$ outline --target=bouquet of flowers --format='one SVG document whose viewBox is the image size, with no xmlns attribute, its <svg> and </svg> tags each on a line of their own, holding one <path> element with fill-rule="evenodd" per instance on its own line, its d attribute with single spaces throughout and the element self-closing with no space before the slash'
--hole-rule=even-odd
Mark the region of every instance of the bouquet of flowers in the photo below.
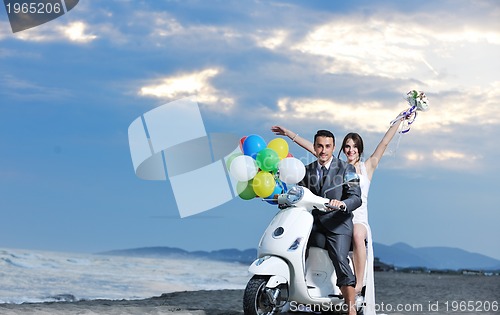
<svg viewBox="0 0 500 315">
<path fill-rule="evenodd" d="M 391 125 L 395 124 L 398 121 L 403 118 L 404 118 L 406 122 L 406 127 L 400 133 L 407 133 L 410 129 L 409 125 L 410 125 L 415 121 L 418 111 L 425 111 L 429 110 L 429 103 L 427 97 L 423 91 L 410 90 L 406 95 L 406 99 L 410 106 L 411 107 L 402 113 L 392 121 L 391 120 Z"/>
<path fill-rule="evenodd" d="M 412 107 L 413 108 L 415 108 L 420 111 L 427 111 L 429 108 L 429 106 L 427 98 L 424 92 L 420 91 L 412 90 L 407 93 L 407 97 L 406 98 L 408 102 Z"/>
</svg>

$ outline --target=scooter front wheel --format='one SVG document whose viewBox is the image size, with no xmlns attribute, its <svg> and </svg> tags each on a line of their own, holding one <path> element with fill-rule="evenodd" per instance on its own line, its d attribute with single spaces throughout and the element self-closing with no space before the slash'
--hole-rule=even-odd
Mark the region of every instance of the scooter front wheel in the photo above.
<svg viewBox="0 0 500 315">
<path fill-rule="evenodd" d="M 258 315 L 271 314 L 274 312 L 277 305 L 272 300 L 266 290 L 266 284 L 271 276 L 254 275 L 248 282 L 244 292 L 243 303 L 244 315 Z"/>
</svg>

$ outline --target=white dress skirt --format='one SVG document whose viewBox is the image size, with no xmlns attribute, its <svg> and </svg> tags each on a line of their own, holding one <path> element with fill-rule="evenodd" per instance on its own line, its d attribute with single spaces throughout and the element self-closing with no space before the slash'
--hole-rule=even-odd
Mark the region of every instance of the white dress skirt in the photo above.
<svg viewBox="0 0 500 315">
<path fill-rule="evenodd" d="M 353 212 L 353 224 L 362 224 L 365 226 L 367 233 L 367 263 L 365 267 L 366 273 L 366 284 L 365 298 L 366 306 L 363 314 L 370 315 L 376 314 L 375 309 L 375 299 L 374 276 L 374 268 L 373 264 L 374 262 L 373 247 L 371 231 L 368 221 L 368 196 L 370 185 L 370 183 L 364 162 L 360 162 L 360 170 L 361 174 L 358 174 L 360 178 L 360 182 L 362 205 Z"/>
</svg>

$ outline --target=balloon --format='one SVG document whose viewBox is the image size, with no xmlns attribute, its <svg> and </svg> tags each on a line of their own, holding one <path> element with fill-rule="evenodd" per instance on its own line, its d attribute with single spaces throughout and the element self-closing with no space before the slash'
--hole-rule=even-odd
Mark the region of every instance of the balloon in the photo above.
<svg viewBox="0 0 500 315">
<path fill-rule="evenodd" d="M 232 154 L 226 158 L 226 166 L 228 171 L 230 170 L 230 166 L 232 162 L 237 156 L 241 156 L 243 154 L 239 152 L 236 152 Z"/>
<path fill-rule="evenodd" d="M 255 176 L 253 180 L 253 188 L 255 193 L 259 196 L 268 196 L 274 191 L 276 182 L 272 174 L 268 172 L 264 171 L 260 171 Z"/>
<path fill-rule="evenodd" d="M 253 157 L 251 158 L 255 158 L 258 152 L 266 147 L 266 143 L 264 139 L 260 136 L 255 134 L 247 136 L 243 143 L 243 154 Z"/>
<path fill-rule="evenodd" d="M 257 165 L 261 170 L 265 171 L 269 171 L 273 172 L 277 171 L 279 162 L 280 162 L 280 159 L 277 153 L 272 149 L 268 148 L 264 148 L 257 153 L 256 158 Z"/>
<path fill-rule="evenodd" d="M 284 139 L 280 138 L 275 138 L 268 143 L 267 147 L 274 150 L 278 155 L 280 159 L 283 159 L 288 156 L 289 148 L 288 144 Z"/>
<path fill-rule="evenodd" d="M 293 157 L 292 153 L 289 152 L 286 157 Z"/>
<path fill-rule="evenodd" d="M 241 151 L 242 153 L 243 151 L 243 144 L 245 140 L 247 137 L 248 136 L 245 136 L 241 138 L 239 142 L 239 147 Z"/>
<path fill-rule="evenodd" d="M 280 161 L 278 168 L 279 168 L 279 179 L 283 181 L 284 183 L 289 184 L 296 184 L 304 178 L 305 174 L 305 166 L 301 161 L 296 158 L 292 157 L 287 157 Z"/>
<path fill-rule="evenodd" d="M 240 198 L 244 200 L 248 200 L 252 199 L 256 197 L 256 195 L 253 188 L 253 180 L 250 180 L 246 182 L 238 182 L 236 186 L 236 190 Z"/>
<path fill-rule="evenodd" d="M 245 182 L 253 178 L 257 174 L 258 170 L 255 160 L 249 156 L 245 155 L 241 155 L 234 158 L 231 163 L 229 171 L 231 175 L 239 181 Z"/>
<path fill-rule="evenodd" d="M 264 199 L 273 199 L 275 195 L 280 194 L 286 191 L 286 184 L 284 183 L 279 180 L 276 181 L 276 182 L 274 191 L 268 196 Z M 277 204 L 277 201 L 271 200 L 265 200 L 269 203 L 274 205 Z"/>
</svg>

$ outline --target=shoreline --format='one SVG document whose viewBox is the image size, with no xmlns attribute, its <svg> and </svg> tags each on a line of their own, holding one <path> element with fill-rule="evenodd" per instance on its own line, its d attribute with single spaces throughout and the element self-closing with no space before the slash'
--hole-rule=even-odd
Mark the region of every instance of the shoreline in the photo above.
<svg viewBox="0 0 500 315">
<path fill-rule="evenodd" d="M 29 303 L 15 304 L 0 304 L 0 313 L 7 315 L 36 314 L 39 315 L 86 315 L 95 314 L 118 315 L 143 315 L 176 314 L 180 315 L 195 314 L 225 315 L 242 314 L 243 312 L 242 308 L 243 290 L 223 289 L 225 290 L 218 290 L 180 291 L 179 292 L 165 293 L 161 295 L 145 299 L 131 300 L 107 300 L 103 299 L 91 300 L 82 300 L 71 302 L 64 301 L 56 302 Z"/>
<path fill-rule="evenodd" d="M 432 315 L 458 311 L 463 315 L 484 314 L 498 314 L 499 301 L 498 296 L 500 285 L 497 277 L 461 275 L 450 275 L 422 274 L 382 272 L 376 274 L 375 280 L 376 294 L 376 303 L 379 307 L 379 314 L 405 314 Z M 98 314 L 115 315 L 144 315 L 189 314 L 228 315 L 243 314 L 243 299 L 244 289 L 223 289 L 205 290 L 186 290 L 166 293 L 156 296 L 140 299 L 94 299 L 84 300 L 33 303 L 11 304 L 0 304 L 0 314 L 5 315 L 94 315 Z M 461 301 L 473 301 L 477 311 L 469 311 L 461 308 Z M 283 314 L 306 314 L 305 313 L 280 313 Z"/>
</svg>

